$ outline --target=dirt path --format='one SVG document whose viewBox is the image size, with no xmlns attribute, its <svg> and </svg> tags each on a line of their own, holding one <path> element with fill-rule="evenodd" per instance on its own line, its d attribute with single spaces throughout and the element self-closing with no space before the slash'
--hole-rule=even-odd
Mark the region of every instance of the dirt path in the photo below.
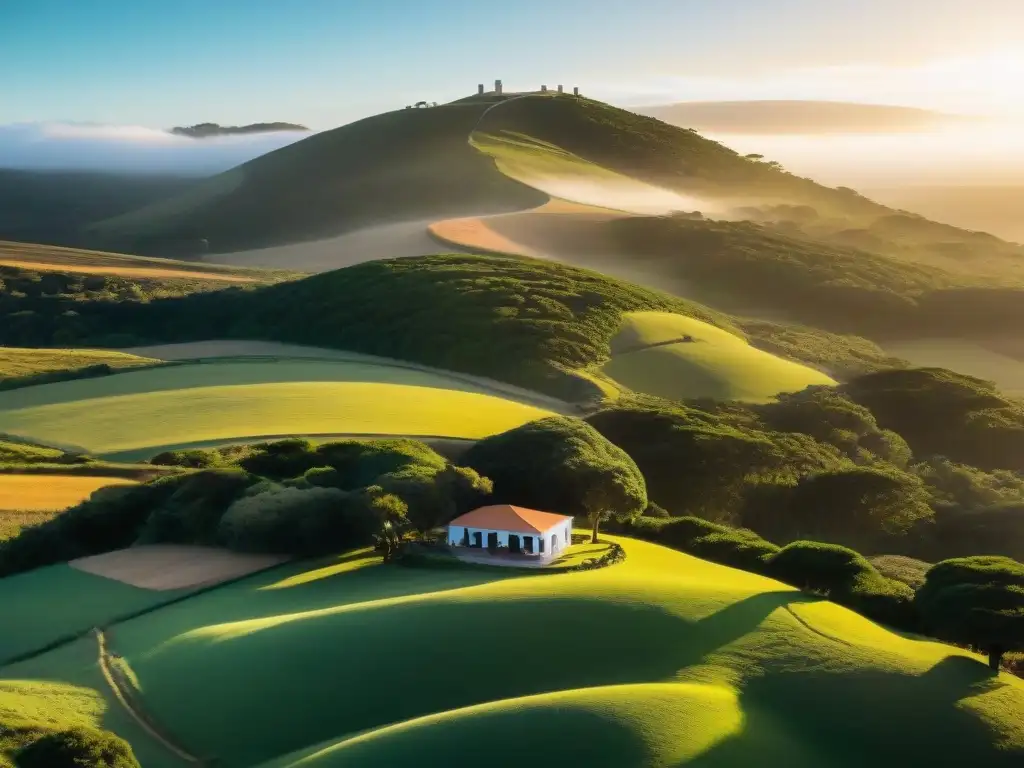
<svg viewBox="0 0 1024 768">
<path fill-rule="evenodd" d="M 103 630 L 96 628 L 94 632 L 98 648 L 98 663 L 102 674 L 111 692 L 128 714 L 151 738 L 176 757 L 192 765 L 202 766 L 208 763 L 183 748 L 141 707 L 136 689 L 130 681 L 125 679 L 117 662 L 117 658 L 108 648 L 107 637 Z"/>
</svg>

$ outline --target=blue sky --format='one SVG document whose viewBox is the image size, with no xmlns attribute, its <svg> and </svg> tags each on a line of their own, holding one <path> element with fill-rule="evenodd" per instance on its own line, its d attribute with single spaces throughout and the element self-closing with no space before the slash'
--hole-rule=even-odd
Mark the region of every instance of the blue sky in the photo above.
<svg viewBox="0 0 1024 768">
<path fill-rule="evenodd" d="M 73 0 L 0 0 L 0 123 L 72 121 L 164 127 L 207 120 L 231 124 L 284 119 L 324 129 L 421 99 L 444 101 L 473 91 L 476 83 L 502 77 L 511 88 L 578 83 L 586 93 L 627 105 L 691 99 L 826 98 L 911 104 L 957 111 L 997 111 L 1019 107 L 1024 71 L 1024 0 L 520 0 L 514 3 L 458 0 Z"/>
</svg>

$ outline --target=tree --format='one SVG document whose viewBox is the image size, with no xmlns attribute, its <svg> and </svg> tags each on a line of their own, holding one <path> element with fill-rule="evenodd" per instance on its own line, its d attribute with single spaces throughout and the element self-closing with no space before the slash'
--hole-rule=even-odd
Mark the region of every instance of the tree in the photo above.
<svg viewBox="0 0 1024 768">
<path fill-rule="evenodd" d="M 79 727 L 45 734 L 15 754 L 15 765 L 20 768 L 140 768 L 131 747 L 127 742 L 111 732 L 92 728 Z"/>
<path fill-rule="evenodd" d="M 596 540 L 601 522 L 612 517 L 626 521 L 639 516 L 648 504 L 645 479 L 631 457 L 585 422 L 567 417 L 548 417 L 480 441 L 463 456 L 462 461 L 493 480 L 494 502 L 515 504 L 587 518 L 592 528 L 592 538 Z"/>
<path fill-rule="evenodd" d="M 472 469 L 450 464 L 440 471 L 428 467 L 411 466 L 399 471 L 383 475 L 378 481 L 382 487 L 402 500 L 407 506 L 408 521 L 421 533 L 426 533 L 449 522 L 459 515 L 479 505 L 492 491 L 493 483 Z"/>
<path fill-rule="evenodd" d="M 1009 558 L 993 556 L 948 559 L 935 565 L 927 572 L 925 581 L 915 598 L 925 629 L 939 638 L 981 649 L 988 655 L 990 668 L 997 671 L 1004 653 L 1015 650 L 1024 650 L 1024 565 Z"/>
<path fill-rule="evenodd" d="M 364 490 L 363 495 L 364 502 L 380 522 L 380 530 L 374 537 L 375 549 L 382 553 L 384 562 L 391 562 L 400 550 L 402 539 L 402 531 L 408 523 L 407 513 L 408 507 L 401 499 L 393 494 L 385 493 L 380 486 L 372 486 Z"/>
<path fill-rule="evenodd" d="M 880 531 L 890 534 L 903 534 L 919 521 L 928 520 L 933 516 L 927 491 L 919 478 L 892 467 L 852 467 L 847 469 L 817 473 L 801 479 L 795 488 L 787 512 L 796 531 L 803 537 L 850 541 L 875 535 Z"/>
</svg>

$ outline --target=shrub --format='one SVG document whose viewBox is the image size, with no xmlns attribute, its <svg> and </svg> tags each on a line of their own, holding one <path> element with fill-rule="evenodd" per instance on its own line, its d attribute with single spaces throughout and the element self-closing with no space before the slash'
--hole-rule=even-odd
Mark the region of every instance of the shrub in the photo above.
<svg viewBox="0 0 1024 768">
<path fill-rule="evenodd" d="M 644 510 L 642 514 L 643 517 L 666 519 L 671 517 L 669 512 L 659 505 L 652 501 L 649 501 L 648 505 Z"/>
<path fill-rule="evenodd" d="M 79 727 L 45 734 L 17 752 L 15 758 L 16 768 L 140 768 L 130 744 L 111 732 L 90 728 Z"/>
<path fill-rule="evenodd" d="M 281 480 L 298 477 L 314 467 L 323 463 L 309 440 L 294 438 L 252 446 L 255 451 L 240 461 L 240 466 L 251 473 L 275 480 Z"/>
<path fill-rule="evenodd" d="M 229 547 L 242 551 L 315 556 L 371 544 L 380 522 L 367 498 L 362 494 L 352 494 L 334 488 L 282 489 L 241 498 L 230 507 L 220 521 L 219 534 Z"/>
<path fill-rule="evenodd" d="M 302 477 L 304 483 L 310 487 L 335 488 L 340 489 L 344 489 L 344 479 L 342 473 L 332 467 L 314 467 L 306 472 Z"/>
<path fill-rule="evenodd" d="M 153 508 L 139 534 L 140 541 L 151 543 L 218 544 L 218 526 L 221 518 L 231 504 L 256 482 L 257 478 L 238 468 L 225 469 L 205 470 L 181 476 L 166 478 L 159 482 L 173 490 L 163 502 Z"/>
<path fill-rule="evenodd" d="M 322 444 L 317 449 L 318 465 L 333 467 L 339 474 L 339 487 L 348 490 L 370 486 L 380 476 L 398 471 L 407 466 L 414 465 L 440 470 L 447 465 L 446 459 L 424 443 L 415 440 L 403 439 L 359 440 L 338 441 Z"/>
<path fill-rule="evenodd" d="M 778 546 L 767 541 L 751 531 L 739 529 L 723 532 L 716 532 L 695 538 L 687 551 L 696 556 L 734 567 L 754 572 L 763 572 L 769 559 L 781 550 Z"/>
<path fill-rule="evenodd" d="M 807 541 L 796 541 L 782 548 L 767 564 L 767 574 L 798 588 L 824 593 L 842 593 L 849 590 L 858 576 L 875 571 L 865 558 L 853 550 L 838 545 Z"/>
<path fill-rule="evenodd" d="M 191 449 L 185 450 L 169 451 L 158 454 L 149 460 L 149 464 L 164 466 L 175 466 L 200 469 L 210 468 L 223 465 L 224 461 L 222 456 L 217 450 Z"/>
</svg>

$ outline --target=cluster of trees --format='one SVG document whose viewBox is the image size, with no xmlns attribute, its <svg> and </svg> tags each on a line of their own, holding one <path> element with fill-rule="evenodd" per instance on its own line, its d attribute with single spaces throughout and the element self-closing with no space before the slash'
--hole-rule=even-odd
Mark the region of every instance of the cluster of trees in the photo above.
<svg viewBox="0 0 1024 768">
<path fill-rule="evenodd" d="M 378 543 L 383 531 L 429 530 L 480 504 L 491 491 L 492 483 L 469 468 L 454 466 L 424 444 L 409 440 L 343 441 L 314 446 L 304 440 L 289 440 L 221 450 L 170 452 L 153 459 L 162 465 L 194 468 L 189 472 L 165 476 L 141 485 L 103 488 L 89 499 L 51 520 L 22 530 L 18 536 L 0 544 L 0 576 L 142 543 L 182 543 L 226 546 L 239 551 L 315 556 Z"/>
<path fill-rule="evenodd" d="M 800 540 L 781 547 L 746 529 L 728 527 L 695 517 L 667 518 L 644 516 L 621 526 L 619 530 L 713 561 L 775 578 L 805 591 L 820 594 L 877 621 L 902 630 L 925 633 L 988 654 L 991 668 L 997 670 L 1005 653 L 1024 649 L 1024 564 L 1006 557 L 989 556 L 949 559 L 924 569 L 923 577 L 914 584 L 884 574 L 855 550 L 834 544 Z"/>
<path fill-rule="evenodd" d="M 982 456 L 961 454 L 959 462 L 925 450 L 922 439 L 937 434 L 950 448 L 959 447 L 957 426 L 963 419 L 976 428 L 980 420 L 940 399 L 932 403 L 931 418 L 920 417 L 924 433 L 884 419 L 889 413 L 865 396 L 862 404 L 854 401 L 865 391 L 900 402 L 914 400 L 914 391 L 883 387 L 890 374 L 878 374 L 853 381 L 854 396 L 841 389 L 812 388 L 765 405 L 699 403 L 677 404 L 646 398 L 625 400 L 589 416 L 586 421 L 633 458 L 645 477 L 650 500 L 678 515 L 693 515 L 720 523 L 749 528 L 780 543 L 807 538 L 841 544 L 871 552 L 907 555 L 931 561 L 983 552 L 1024 558 L 1024 479 L 1012 469 L 981 469 Z M 1020 450 L 1004 450 L 999 461 L 1005 466 L 1020 462 Z M 943 380 L 944 372 L 925 372 L 908 380 Z M 904 420 L 916 418 L 910 402 L 904 411 L 893 409 Z M 991 459 L 996 440 L 977 442 Z M 887 426 L 900 426 L 909 440 Z"/>
</svg>

